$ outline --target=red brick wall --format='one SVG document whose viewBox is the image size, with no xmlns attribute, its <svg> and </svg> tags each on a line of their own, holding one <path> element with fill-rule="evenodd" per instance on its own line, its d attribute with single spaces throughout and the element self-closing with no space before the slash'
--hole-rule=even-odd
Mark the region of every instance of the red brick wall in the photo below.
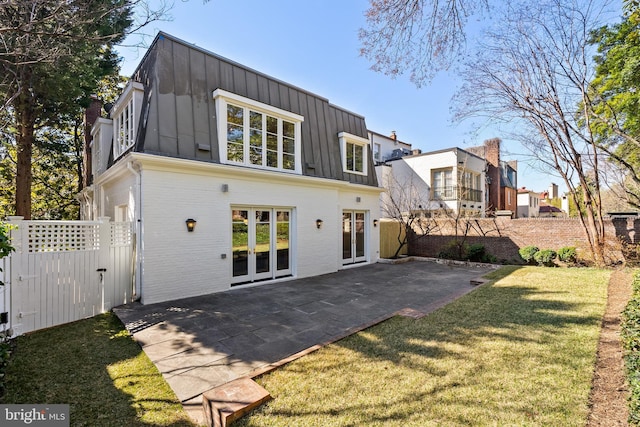
<svg viewBox="0 0 640 427">
<path fill-rule="evenodd" d="M 488 188 L 488 204 L 487 209 L 491 211 L 500 210 L 501 208 L 501 203 L 500 168 L 500 139 L 495 138 L 484 141 L 485 153 L 485 158 L 487 162 L 487 175 L 490 181 Z"/>
<path fill-rule="evenodd" d="M 494 256 L 499 260 L 520 260 L 518 250 L 524 246 L 534 245 L 542 249 L 550 249 L 557 250 L 563 247 L 574 246 L 578 248 L 578 254 L 584 258 L 589 258 L 589 252 L 585 234 L 579 219 L 553 218 L 541 218 L 503 219 L 480 218 L 482 219 L 470 219 L 470 224 L 465 243 L 470 244 L 484 244 L 486 252 Z M 455 239 L 454 222 L 450 220 L 439 220 L 439 229 L 428 236 L 414 236 L 410 241 L 408 255 L 436 257 L 444 247 Z M 610 257 L 614 260 L 621 260 L 622 255 L 617 248 L 619 239 L 634 243 L 640 242 L 640 219 L 617 219 L 605 221 L 606 234 L 609 245 Z M 463 239 L 465 234 L 464 230 L 458 229 L 459 239 Z"/>
<path fill-rule="evenodd" d="M 503 187 L 502 190 L 503 194 L 502 195 L 502 205 L 499 209 L 506 210 L 511 210 L 515 214 L 517 211 L 517 190 L 513 188 L 507 187 Z"/>
</svg>

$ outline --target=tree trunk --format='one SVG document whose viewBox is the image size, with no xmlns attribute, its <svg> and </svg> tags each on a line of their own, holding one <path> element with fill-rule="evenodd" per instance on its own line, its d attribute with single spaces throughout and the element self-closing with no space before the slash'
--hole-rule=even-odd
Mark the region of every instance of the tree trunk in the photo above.
<svg viewBox="0 0 640 427">
<path fill-rule="evenodd" d="M 32 153 L 35 129 L 35 116 L 33 95 L 24 87 L 14 104 L 16 119 L 18 125 L 17 140 L 17 163 L 16 180 L 15 203 L 15 214 L 23 217 L 26 219 L 31 219 L 31 197 L 32 175 Z"/>
<path fill-rule="evenodd" d="M 585 207 L 584 208 L 587 218 L 587 223 L 585 226 L 589 242 L 593 255 L 595 263 L 599 266 L 607 265 L 604 252 L 604 226 L 601 217 L 596 215 L 594 211 L 594 203 L 585 181 L 585 185 L 582 189 Z"/>
</svg>

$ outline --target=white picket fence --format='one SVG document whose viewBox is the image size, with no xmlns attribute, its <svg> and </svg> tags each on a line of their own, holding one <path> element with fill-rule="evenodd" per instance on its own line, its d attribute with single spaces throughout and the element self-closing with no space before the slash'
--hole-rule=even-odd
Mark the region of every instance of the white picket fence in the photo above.
<svg viewBox="0 0 640 427">
<path fill-rule="evenodd" d="M 8 324 L 3 325 L 13 336 L 90 317 L 132 300 L 134 287 L 133 278 L 134 237 L 131 222 L 109 222 L 107 218 L 101 218 L 97 221 L 25 221 L 17 217 L 11 217 L 8 222 L 13 226 L 10 236 L 16 251 L 4 259 L 3 278 L 5 285 L 0 291 L 0 312 L 8 312 Z"/>
</svg>

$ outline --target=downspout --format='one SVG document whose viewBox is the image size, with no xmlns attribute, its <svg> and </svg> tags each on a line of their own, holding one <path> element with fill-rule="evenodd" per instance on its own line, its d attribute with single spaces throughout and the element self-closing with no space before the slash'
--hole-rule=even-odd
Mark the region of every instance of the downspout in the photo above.
<svg viewBox="0 0 640 427">
<path fill-rule="evenodd" d="M 142 203 L 141 180 L 141 174 L 139 165 L 133 161 L 129 161 L 127 164 L 127 168 L 135 177 L 134 199 L 135 201 L 133 222 L 134 232 L 135 251 L 134 268 L 134 283 L 132 299 L 135 302 L 141 298 L 142 285 L 143 253 L 143 229 L 141 220 L 142 216 Z"/>
</svg>

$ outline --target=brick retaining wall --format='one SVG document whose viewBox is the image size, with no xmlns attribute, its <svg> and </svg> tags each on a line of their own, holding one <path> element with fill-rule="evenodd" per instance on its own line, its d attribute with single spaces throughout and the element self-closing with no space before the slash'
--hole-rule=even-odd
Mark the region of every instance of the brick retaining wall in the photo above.
<svg viewBox="0 0 640 427">
<path fill-rule="evenodd" d="M 499 260 L 520 260 L 518 250 L 524 246 L 534 245 L 542 249 L 550 249 L 557 250 L 563 247 L 575 246 L 582 257 L 588 258 L 589 252 L 585 234 L 579 219 L 569 218 L 537 218 L 507 219 L 480 218 L 471 220 L 465 243 L 470 244 L 478 243 L 484 245 L 486 252 L 494 256 Z M 438 220 L 439 229 L 428 236 L 414 236 L 410 239 L 408 255 L 435 257 L 451 242 L 455 239 L 455 223 L 451 220 Z M 640 219 L 634 218 L 605 219 L 606 234 L 610 256 L 615 260 L 622 260 L 618 242 L 622 240 L 631 243 L 640 243 Z M 461 240 L 465 234 L 463 230 L 459 230 L 458 234 Z"/>
</svg>

